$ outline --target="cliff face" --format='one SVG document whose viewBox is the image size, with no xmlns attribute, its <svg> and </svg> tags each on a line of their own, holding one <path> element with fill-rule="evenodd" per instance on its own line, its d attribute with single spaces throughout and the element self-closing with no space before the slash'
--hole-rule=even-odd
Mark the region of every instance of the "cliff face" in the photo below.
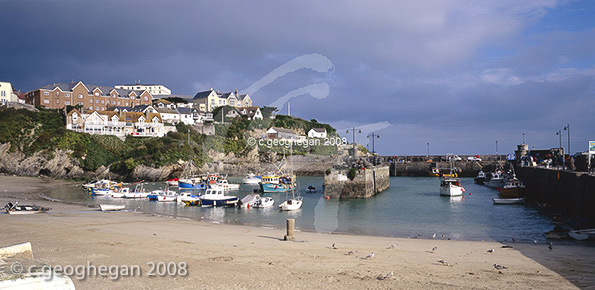
<svg viewBox="0 0 595 290">
<path fill-rule="evenodd" d="M 124 178 L 134 180 L 146 180 L 157 181 L 179 176 L 183 169 L 183 164 L 170 165 L 157 168 L 143 165 L 136 166 L 128 176 L 120 176 L 112 172 L 106 167 L 102 166 L 94 171 L 86 171 L 80 167 L 77 159 L 71 157 L 72 151 L 55 150 L 51 152 L 41 151 L 27 157 L 20 151 L 10 152 L 11 144 L 0 144 L 0 173 L 27 176 L 37 176 L 42 175 L 62 179 L 80 179 L 105 178 L 109 176 L 113 179 Z M 226 154 L 211 150 L 209 154 L 213 161 L 205 164 L 199 168 L 194 168 L 194 172 L 218 172 L 222 174 L 237 175 L 244 175 L 251 172 L 258 172 L 262 173 L 277 170 L 275 164 L 279 164 L 283 157 L 273 153 L 267 153 L 259 154 L 258 150 L 254 149 L 243 156 L 236 156 L 232 153 Z M 321 175 L 327 169 L 337 163 L 337 157 L 310 155 L 306 156 L 296 155 L 287 158 L 285 170 L 292 169 L 297 175 Z"/>
</svg>

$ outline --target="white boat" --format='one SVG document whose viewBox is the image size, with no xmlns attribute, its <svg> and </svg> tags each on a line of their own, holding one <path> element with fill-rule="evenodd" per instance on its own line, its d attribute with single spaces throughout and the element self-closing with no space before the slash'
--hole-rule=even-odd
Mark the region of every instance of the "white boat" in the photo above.
<svg viewBox="0 0 595 290">
<path fill-rule="evenodd" d="M 579 240 L 595 239 L 595 229 L 584 229 L 582 230 L 576 230 L 570 231 L 569 230 L 568 235 L 574 239 Z"/>
<path fill-rule="evenodd" d="M 240 206 L 244 208 L 246 208 L 253 207 L 254 203 L 255 203 L 261 199 L 260 195 L 256 194 L 249 194 L 240 200 Z"/>
<path fill-rule="evenodd" d="M 303 200 L 302 201 L 302 197 L 298 196 L 299 197 L 294 197 L 285 201 L 279 205 L 280 210 L 287 211 L 296 210 L 301 208 Z"/>
<path fill-rule="evenodd" d="M 258 184 L 262 181 L 261 176 L 256 175 L 252 173 L 251 173 L 247 175 L 242 179 L 242 183 L 247 184 Z"/>
<path fill-rule="evenodd" d="M 103 179 L 99 180 L 94 180 L 86 183 L 82 185 L 84 189 L 98 188 L 102 188 L 107 189 L 119 186 L 123 185 L 121 184 L 123 183 L 114 182 L 108 179 Z"/>
<path fill-rule="evenodd" d="M 523 203 L 525 202 L 525 198 L 494 198 L 493 201 L 494 204 L 516 204 Z"/>
<path fill-rule="evenodd" d="M 240 189 L 240 185 L 239 184 L 227 183 L 229 182 L 225 179 L 218 179 L 215 184 L 211 184 L 211 188 L 222 188 L 226 190 L 238 190 Z"/>
<path fill-rule="evenodd" d="M 224 188 L 211 188 L 206 190 L 205 194 L 200 197 L 201 201 L 201 206 L 205 207 L 210 206 L 231 205 L 235 205 L 239 201 L 238 197 L 234 196 L 226 196 Z"/>
<path fill-rule="evenodd" d="M 13 204 L 9 202 L 4 207 L 5 210 L 7 214 L 35 214 L 49 211 L 52 208 L 39 207 L 41 206 L 33 205 L 19 205 L 17 201 Z"/>
<path fill-rule="evenodd" d="M 166 184 L 171 187 L 178 187 L 179 178 L 172 178 L 174 179 L 170 179 L 166 181 Z"/>
<path fill-rule="evenodd" d="M 189 191 L 181 191 L 176 198 L 176 200 L 178 204 L 195 205 L 200 205 L 200 195 L 196 195 Z"/>
<path fill-rule="evenodd" d="M 111 196 L 113 192 L 111 189 L 105 188 L 90 188 L 90 191 L 92 195 L 101 196 L 106 196 L 104 195 Z"/>
<path fill-rule="evenodd" d="M 159 201 L 166 202 L 177 201 L 177 192 L 167 189 L 161 189 L 159 190 L 155 190 L 151 192 L 152 195 L 156 195 L 156 200 Z"/>
<path fill-rule="evenodd" d="M 489 181 L 484 181 L 484 185 L 489 187 L 496 188 L 500 188 L 504 186 L 505 185 L 505 181 L 504 174 L 500 171 L 498 171 L 491 174 L 491 179 L 490 177 Z"/>
<path fill-rule="evenodd" d="M 261 208 L 272 207 L 274 204 L 274 199 L 271 197 L 261 197 L 261 198 L 253 203 L 252 207 L 257 208 Z"/>
<path fill-rule="evenodd" d="M 125 205 L 121 205 L 105 204 L 99 204 L 100 210 L 105 212 L 106 211 L 114 211 L 123 210 L 125 207 Z"/>
<path fill-rule="evenodd" d="M 460 181 L 458 178 L 450 177 L 443 177 L 440 186 L 440 194 L 444 196 L 460 196 L 464 194 L 465 189 L 461 186 Z"/>
</svg>

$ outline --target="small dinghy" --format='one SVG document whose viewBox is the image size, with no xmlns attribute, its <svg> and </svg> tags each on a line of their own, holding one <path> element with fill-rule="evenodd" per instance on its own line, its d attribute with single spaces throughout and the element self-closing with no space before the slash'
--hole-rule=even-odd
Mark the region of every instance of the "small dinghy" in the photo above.
<svg viewBox="0 0 595 290">
<path fill-rule="evenodd" d="M 49 211 L 51 208 L 42 207 L 35 205 L 19 205 L 17 201 L 13 204 L 9 202 L 4 206 L 4 210 L 5 208 L 7 214 L 35 214 Z"/>
<path fill-rule="evenodd" d="M 121 205 L 103 204 L 99 204 L 99 206 L 100 210 L 105 212 L 108 211 L 117 211 L 125 209 L 125 205 Z"/>
</svg>

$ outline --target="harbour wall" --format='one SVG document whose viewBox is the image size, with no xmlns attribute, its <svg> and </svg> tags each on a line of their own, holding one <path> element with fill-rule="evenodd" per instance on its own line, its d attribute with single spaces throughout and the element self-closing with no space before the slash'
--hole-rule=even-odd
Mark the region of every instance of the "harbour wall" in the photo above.
<svg viewBox="0 0 595 290">
<path fill-rule="evenodd" d="M 595 182 L 595 176 L 589 174 L 585 172 L 578 172 L 535 167 L 517 167 L 515 169 L 517 176 L 525 183 L 527 190 L 527 198 L 536 201 L 542 206 L 547 209 L 551 209 L 553 212 L 570 215 L 576 215 L 595 223 Z"/>
<path fill-rule="evenodd" d="M 385 190 L 390 186 L 389 177 L 389 166 L 375 166 L 375 167 L 360 169 L 356 169 L 357 173 L 353 180 L 348 178 L 349 169 L 332 169 L 325 174 L 324 183 L 324 196 L 331 198 L 352 199 L 369 198 Z"/>
<path fill-rule="evenodd" d="M 436 162 L 432 161 L 416 161 L 400 162 L 391 162 L 390 167 L 390 176 L 408 176 L 427 177 L 432 168 L 438 167 L 441 173 L 449 173 L 450 166 L 449 162 L 443 161 Z M 482 161 L 458 161 L 454 162 L 454 167 L 461 170 L 457 172 L 460 177 L 475 177 L 477 174 L 484 166 L 498 163 L 505 164 L 505 159 L 496 160 L 493 158 L 489 158 L 494 160 L 490 160 L 482 159 Z"/>
</svg>

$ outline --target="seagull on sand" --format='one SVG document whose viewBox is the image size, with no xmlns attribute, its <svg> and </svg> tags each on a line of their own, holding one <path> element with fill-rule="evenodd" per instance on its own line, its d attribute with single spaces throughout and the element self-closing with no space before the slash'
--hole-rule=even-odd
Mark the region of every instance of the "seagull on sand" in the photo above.
<svg viewBox="0 0 595 290">
<path fill-rule="evenodd" d="M 553 243 L 550 242 L 549 246 L 548 244 L 548 249 L 551 251 L 553 248 Z"/>
<path fill-rule="evenodd" d="M 394 274 L 394 273 L 395 272 L 391 271 L 384 277 L 385 281 L 386 279 L 390 279 Z"/>
<path fill-rule="evenodd" d="M 356 250 L 352 250 L 348 252 L 347 255 L 352 255 L 356 253 L 358 251 Z"/>
<path fill-rule="evenodd" d="M 374 257 L 374 252 L 373 252 L 369 254 L 363 259 L 370 259 L 370 258 Z"/>
<path fill-rule="evenodd" d="M 492 265 L 494 266 L 494 268 L 498 270 L 507 269 L 507 267 L 502 265 L 496 264 Z"/>
<path fill-rule="evenodd" d="M 436 234 L 435 232 L 432 236 L 432 238 L 436 238 Z"/>
<path fill-rule="evenodd" d="M 393 249 L 398 245 L 396 244 L 392 244 L 391 246 L 387 247 L 387 249 Z"/>
<path fill-rule="evenodd" d="M 438 260 L 438 262 L 445 266 L 450 266 L 452 265 L 447 262 L 448 261 L 442 260 Z"/>
<path fill-rule="evenodd" d="M 337 249 L 337 248 L 335 243 L 332 244 L 332 249 Z"/>
<path fill-rule="evenodd" d="M 534 245 L 535 244 L 538 244 L 537 240 L 533 240 Z"/>
<path fill-rule="evenodd" d="M 489 253 L 494 253 L 494 249 L 490 249 L 486 251 Z"/>
<path fill-rule="evenodd" d="M 432 252 L 435 252 L 437 249 L 437 247 L 433 247 L 432 250 Z"/>
</svg>

